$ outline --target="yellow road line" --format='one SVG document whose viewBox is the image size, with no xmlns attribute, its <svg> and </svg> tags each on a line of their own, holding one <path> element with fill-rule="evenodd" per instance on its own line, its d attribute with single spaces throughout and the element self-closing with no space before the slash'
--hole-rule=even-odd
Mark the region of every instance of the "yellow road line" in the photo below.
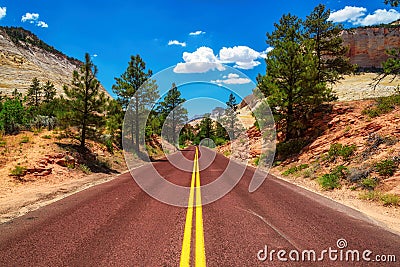
<svg viewBox="0 0 400 267">
<path fill-rule="evenodd" d="M 183 267 L 189 267 L 190 265 L 190 254 L 191 240 L 192 226 L 193 210 L 194 194 L 194 190 L 196 173 L 197 157 L 197 152 L 194 159 L 193 173 L 192 171 L 192 174 L 191 185 L 188 204 L 188 208 L 186 218 L 182 248 L 180 262 L 180 266 Z"/>
<path fill-rule="evenodd" d="M 195 243 L 195 267 L 206 267 L 206 262 L 204 240 L 203 222 L 202 213 L 201 190 L 200 177 L 198 157 L 198 150 L 196 147 L 196 150 L 192 175 L 190 192 L 184 232 L 180 262 L 180 267 L 189 267 L 190 265 L 191 239 L 193 214 L 194 198 L 194 194 L 196 194 L 196 206 L 195 210 L 196 214 Z M 196 191 L 193 189 L 196 188 Z"/>
<path fill-rule="evenodd" d="M 196 171 L 196 234 L 195 261 L 195 266 L 197 267 L 201 267 L 206 266 L 205 248 L 204 243 L 203 219 L 202 212 L 201 191 L 200 176 L 198 158 L 198 151 L 196 147 L 197 162 Z"/>
</svg>

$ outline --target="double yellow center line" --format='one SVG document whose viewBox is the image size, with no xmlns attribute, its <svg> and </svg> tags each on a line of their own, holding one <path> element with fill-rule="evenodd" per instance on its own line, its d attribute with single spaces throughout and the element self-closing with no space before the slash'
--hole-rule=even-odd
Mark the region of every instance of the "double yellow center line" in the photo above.
<svg viewBox="0 0 400 267">
<path fill-rule="evenodd" d="M 202 211 L 200 176 L 198 158 L 198 150 L 196 147 L 196 151 L 194 161 L 189 198 L 185 227 L 180 261 L 180 266 L 185 267 L 190 266 L 191 238 L 192 230 L 193 210 L 193 206 L 195 206 L 196 221 L 195 238 L 195 266 L 206 266 L 206 262 L 204 242 L 203 222 Z"/>
</svg>

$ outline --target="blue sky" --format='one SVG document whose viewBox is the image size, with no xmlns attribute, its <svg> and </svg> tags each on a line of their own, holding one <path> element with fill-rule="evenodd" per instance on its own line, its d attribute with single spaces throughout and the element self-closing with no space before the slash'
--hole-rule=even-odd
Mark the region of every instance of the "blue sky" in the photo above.
<svg viewBox="0 0 400 267">
<path fill-rule="evenodd" d="M 248 90 L 250 83 L 254 82 L 258 73 L 265 73 L 264 57 L 268 47 L 265 42 L 267 32 L 273 31 L 273 25 L 283 14 L 291 13 L 303 18 L 310 13 L 315 6 L 322 3 L 332 10 L 332 21 L 344 22 L 346 27 L 375 24 L 400 18 L 400 10 L 383 4 L 383 0 L 356 1 L 352 0 L 307 1 L 289 0 L 285 1 L 201 0 L 111 1 L 75 0 L 65 1 L 43 0 L 0 0 L 0 26 L 21 26 L 33 32 L 46 42 L 68 55 L 82 59 L 85 52 L 89 52 L 99 69 L 99 79 L 109 92 L 115 80 L 126 68 L 131 55 L 140 54 L 154 74 L 177 64 L 173 72 L 185 76 L 194 72 L 218 72 L 224 68 L 219 64 L 226 64 L 241 72 L 236 74 L 224 72 L 214 82 L 222 85 L 231 86 L 236 83 Z M 206 62 L 201 66 L 192 63 L 196 61 Z M 209 90 L 213 96 L 224 94 Z M 246 86 L 244 78 L 249 80 Z"/>
</svg>

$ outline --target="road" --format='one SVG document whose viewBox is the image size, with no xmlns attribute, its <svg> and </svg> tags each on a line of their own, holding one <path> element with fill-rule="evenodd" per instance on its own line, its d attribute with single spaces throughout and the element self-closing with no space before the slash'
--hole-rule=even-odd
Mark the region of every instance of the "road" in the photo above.
<svg viewBox="0 0 400 267">
<path fill-rule="evenodd" d="M 188 187 L 189 194 L 183 197 L 190 207 L 179 207 L 165 204 L 151 197 L 141 189 L 129 173 L 121 175 L 110 182 L 90 188 L 4 224 L 0 225 L 0 266 L 180 266 L 205 266 L 290 266 L 400 266 L 400 236 L 381 228 L 356 211 L 271 176 L 267 178 L 259 189 L 253 193 L 247 192 L 254 169 L 247 168 L 242 178 L 232 191 L 217 201 L 203 206 L 191 207 L 202 200 L 206 201 L 207 197 L 198 186 L 212 183 L 223 173 L 230 160 L 218 154 L 209 167 L 205 166 L 208 155 L 204 152 L 196 156 L 196 149 L 193 147 L 182 152 L 180 157 L 191 160 L 192 167 L 190 171 L 179 170 L 166 160 L 154 163 L 155 168 L 167 181 Z M 346 262 L 346 254 L 351 261 L 349 250 L 359 250 L 360 261 Z M 381 265 L 371 261 L 378 259 L 393 260 L 393 254 L 398 262 L 387 262 Z M 136 173 L 146 173 L 151 168 L 147 165 L 137 169 Z M 336 244 L 338 240 L 347 241 L 347 246 Z M 316 254 L 316 262 L 312 261 L 312 249 Z"/>
</svg>

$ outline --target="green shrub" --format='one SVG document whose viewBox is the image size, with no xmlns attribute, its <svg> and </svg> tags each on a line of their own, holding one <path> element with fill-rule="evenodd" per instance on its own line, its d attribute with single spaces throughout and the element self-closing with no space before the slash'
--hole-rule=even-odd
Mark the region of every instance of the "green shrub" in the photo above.
<svg viewBox="0 0 400 267">
<path fill-rule="evenodd" d="M 339 177 L 337 175 L 330 173 L 329 174 L 325 174 L 322 176 L 318 178 L 318 182 L 323 189 L 326 190 L 332 190 L 336 188 L 340 188 L 341 186 L 339 181 Z"/>
<path fill-rule="evenodd" d="M 340 152 L 340 157 L 341 155 L 344 160 L 348 160 L 354 153 L 357 147 L 354 145 L 349 146 L 345 145 Z"/>
<path fill-rule="evenodd" d="M 363 115 L 367 115 L 368 117 L 373 118 L 380 116 L 382 114 L 375 108 L 366 108 L 368 109 L 364 109 L 362 112 Z"/>
<path fill-rule="evenodd" d="M 340 156 L 341 157 L 345 160 L 348 160 L 354 153 L 357 147 L 354 145 L 343 145 L 339 143 L 336 143 L 331 145 L 329 150 L 328 151 L 327 156 L 327 160 L 333 160 Z"/>
<path fill-rule="evenodd" d="M 23 136 L 21 140 L 20 141 L 21 145 L 23 143 L 29 143 L 30 139 L 28 136 Z"/>
<path fill-rule="evenodd" d="M 231 154 L 231 152 L 227 150 L 228 151 L 224 151 L 223 154 L 225 157 L 229 157 Z"/>
<path fill-rule="evenodd" d="M 378 191 L 369 191 L 361 193 L 360 192 L 359 198 L 364 200 L 379 201 L 381 198 L 382 193 Z"/>
<path fill-rule="evenodd" d="M 90 174 L 92 173 L 90 168 L 86 165 L 84 164 L 80 164 L 79 166 L 80 170 L 86 174 Z"/>
<path fill-rule="evenodd" d="M 308 168 L 310 166 L 307 164 L 300 164 L 302 165 L 292 167 L 283 172 L 282 175 L 287 176 Z"/>
<path fill-rule="evenodd" d="M 69 169 L 74 169 L 75 168 L 75 164 L 73 163 L 66 163 L 66 167 Z"/>
<path fill-rule="evenodd" d="M 342 165 L 339 165 L 332 170 L 331 173 L 325 174 L 322 176 L 318 178 L 318 182 L 322 188 L 326 190 L 330 190 L 341 187 L 340 180 L 344 178 L 348 175 L 348 168 Z"/>
<path fill-rule="evenodd" d="M 383 97 L 377 98 L 375 103 L 373 107 L 365 108 L 362 112 L 363 115 L 368 115 L 370 118 L 374 118 L 382 115 L 383 114 L 391 112 L 395 107 L 400 105 L 400 95 L 398 94 L 394 94 L 396 95 L 385 97 Z"/>
<path fill-rule="evenodd" d="M 6 141 L 2 140 L 0 140 L 0 147 L 5 147 L 6 145 Z"/>
<path fill-rule="evenodd" d="M 331 144 L 330 149 L 328 151 L 328 156 L 331 160 L 331 158 L 337 158 L 335 157 L 339 156 L 339 150 L 340 152 L 343 147 L 342 144 L 338 143 L 334 143 L 336 144 Z"/>
<path fill-rule="evenodd" d="M 25 167 L 18 165 L 12 170 L 11 169 L 11 174 L 12 176 L 21 177 L 25 175 L 26 173 L 26 167 Z"/>
<path fill-rule="evenodd" d="M 382 202 L 384 206 L 398 206 L 400 204 L 400 200 L 399 196 L 392 194 L 385 194 L 381 195 L 380 199 Z"/>
<path fill-rule="evenodd" d="M 376 185 L 377 187 L 379 183 L 379 180 L 375 178 L 373 178 L 367 177 L 369 178 L 364 178 L 361 182 L 361 186 L 362 184 L 363 188 L 371 190 L 375 189 Z"/>
<path fill-rule="evenodd" d="M 377 191 L 370 191 L 359 194 L 359 198 L 361 199 L 373 201 L 379 201 L 385 206 L 396 206 L 400 205 L 400 197 L 396 195 L 392 194 L 385 194 L 381 192 Z"/>
<path fill-rule="evenodd" d="M 332 174 L 336 176 L 341 179 L 343 179 L 347 177 L 349 173 L 348 168 L 342 165 L 338 165 L 340 166 L 336 166 L 331 173 Z"/>
<path fill-rule="evenodd" d="M 41 137 L 44 139 L 50 139 L 53 137 L 50 135 L 45 135 Z"/>
<path fill-rule="evenodd" d="M 110 153 L 114 153 L 114 145 L 112 140 L 111 139 L 107 139 L 106 141 L 105 139 L 105 144 L 107 148 L 107 149 Z"/>
<path fill-rule="evenodd" d="M 254 163 L 257 167 L 259 164 L 260 157 L 258 157 L 254 159 Z"/>
<path fill-rule="evenodd" d="M 226 139 L 218 137 L 216 137 L 214 141 L 215 145 L 218 146 L 224 145 L 227 141 Z"/>
<path fill-rule="evenodd" d="M 377 163 L 376 163 L 375 167 L 377 172 L 382 176 L 392 176 L 394 173 L 397 167 L 394 161 L 389 159 L 385 159 L 387 160 L 383 160 Z"/>
</svg>

